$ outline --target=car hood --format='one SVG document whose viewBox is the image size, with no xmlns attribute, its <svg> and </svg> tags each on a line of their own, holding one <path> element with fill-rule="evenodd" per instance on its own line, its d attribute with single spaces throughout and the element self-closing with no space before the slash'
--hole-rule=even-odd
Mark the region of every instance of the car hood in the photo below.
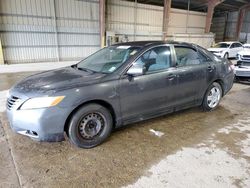
<svg viewBox="0 0 250 188">
<path fill-rule="evenodd" d="M 241 55 L 250 55 L 250 49 L 246 49 L 239 51 L 238 54 Z"/>
<path fill-rule="evenodd" d="M 101 78 L 105 76 L 105 74 L 88 72 L 86 71 L 80 70 L 70 67 L 65 67 L 67 68 L 55 69 L 57 70 L 48 71 L 36 74 L 28 77 L 17 83 L 11 90 L 22 94 L 37 93 L 56 92 L 62 90 L 73 88 L 95 83 L 99 81 L 100 81 Z"/>
<path fill-rule="evenodd" d="M 227 48 L 208 48 L 208 51 L 219 52 L 225 50 Z"/>
</svg>

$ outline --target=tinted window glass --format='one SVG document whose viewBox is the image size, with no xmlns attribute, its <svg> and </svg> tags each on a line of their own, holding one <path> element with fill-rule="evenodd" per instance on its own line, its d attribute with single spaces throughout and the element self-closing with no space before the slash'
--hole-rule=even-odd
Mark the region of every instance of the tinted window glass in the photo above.
<svg viewBox="0 0 250 188">
<path fill-rule="evenodd" d="M 123 46 L 111 46 L 102 49 L 98 51 L 92 55 L 83 60 L 77 64 L 77 68 L 81 69 L 85 69 L 90 71 L 106 73 L 111 73 L 113 72 L 119 67 L 123 64 L 131 57 L 135 55 L 140 49 L 139 47 Z"/>
<path fill-rule="evenodd" d="M 181 66 L 196 65 L 201 63 L 200 58 L 196 50 L 193 49 L 188 47 L 175 46 L 175 50 L 177 59 L 177 66 Z"/>
<path fill-rule="evenodd" d="M 169 68 L 171 64 L 171 61 L 170 48 L 165 46 L 160 46 L 162 47 L 156 47 L 144 53 L 135 63 L 143 64 L 145 68 L 146 72 L 151 72 L 155 71 L 162 70 Z"/>
<path fill-rule="evenodd" d="M 232 43 L 230 48 L 236 48 L 236 46 L 237 48 L 236 43 Z"/>
<path fill-rule="evenodd" d="M 211 60 L 212 61 L 221 62 L 221 58 L 215 55 L 209 51 L 202 47 L 197 45 L 199 50 L 205 54 L 207 54 L 205 55 L 209 57 L 208 61 Z"/>
<path fill-rule="evenodd" d="M 213 60 L 201 51 L 199 51 L 197 52 L 201 62 L 206 62 L 211 61 Z"/>
<path fill-rule="evenodd" d="M 241 47 L 243 46 L 239 43 L 235 43 L 235 46 L 237 47 Z"/>
</svg>

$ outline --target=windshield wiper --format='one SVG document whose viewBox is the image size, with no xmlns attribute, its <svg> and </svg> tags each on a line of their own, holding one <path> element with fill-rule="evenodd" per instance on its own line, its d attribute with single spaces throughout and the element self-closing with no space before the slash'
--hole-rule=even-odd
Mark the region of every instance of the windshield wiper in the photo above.
<svg viewBox="0 0 250 188">
<path fill-rule="evenodd" d="M 100 72 L 89 69 L 88 68 L 78 67 L 77 64 L 72 68 L 76 68 L 76 69 L 80 70 L 91 73 L 96 73 L 107 74 L 109 73 L 104 72 Z"/>
<path fill-rule="evenodd" d="M 78 70 L 86 71 L 87 72 L 94 73 L 95 71 L 85 68 L 77 67 Z"/>
</svg>

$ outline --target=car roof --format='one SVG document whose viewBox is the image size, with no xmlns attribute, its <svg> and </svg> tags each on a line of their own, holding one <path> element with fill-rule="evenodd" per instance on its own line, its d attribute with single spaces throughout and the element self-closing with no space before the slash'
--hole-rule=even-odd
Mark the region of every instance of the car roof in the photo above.
<svg viewBox="0 0 250 188">
<path fill-rule="evenodd" d="M 152 46 L 164 44 L 178 44 L 182 45 L 191 46 L 194 44 L 190 43 L 182 42 L 172 41 L 130 41 L 132 42 L 118 43 L 111 46 L 139 46 L 141 47 Z"/>
</svg>

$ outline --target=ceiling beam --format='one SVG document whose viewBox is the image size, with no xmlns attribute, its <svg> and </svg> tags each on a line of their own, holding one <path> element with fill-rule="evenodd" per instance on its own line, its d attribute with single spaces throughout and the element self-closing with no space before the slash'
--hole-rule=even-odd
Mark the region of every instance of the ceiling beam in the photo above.
<svg viewBox="0 0 250 188">
<path fill-rule="evenodd" d="M 250 2 L 248 2 L 248 3 L 240 7 L 239 10 L 244 9 L 249 9 L 250 7 Z"/>
<path fill-rule="evenodd" d="M 220 6 L 225 7 L 231 9 L 237 9 L 238 11 L 239 7 L 239 6 L 229 4 L 223 3 L 219 6 L 222 7 Z"/>
<path fill-rule="evenodd" d="M 234 0 L 241 3 L 249 3 L 249 1 L 247 0 Z"/>
</svg>

